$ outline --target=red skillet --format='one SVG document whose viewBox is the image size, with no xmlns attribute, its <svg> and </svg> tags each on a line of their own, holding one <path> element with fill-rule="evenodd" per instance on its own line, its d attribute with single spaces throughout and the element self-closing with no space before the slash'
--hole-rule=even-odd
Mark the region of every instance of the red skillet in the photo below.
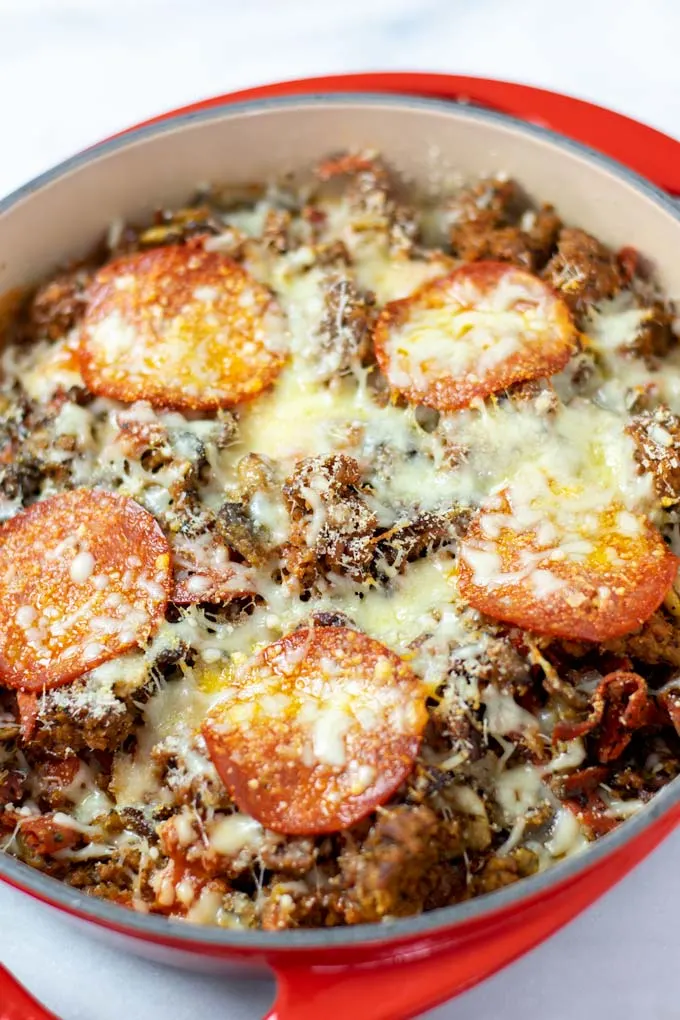
<svg viewBox="0 0 680 1020">
<path fill-rule="evenodd" d="M 279 995 L 267 1020 L 317 1020 L 321 1015 L 358 1020 L 406 1020 L 479 982 L 554 932 L 614 885 L 676 826 L 680 818 L 680 791 L 673 783 L 636 817 L 592 847 L 587 854 L 556 866 L 553 870 L 479 900 L 387 926 L 371 926 L 333 931 L 266 934 L 201 930 L 128 913 L 111 904 L 88 900 L 9 859 L 0 862 L 0 878 L 72 917 L 145 955 L 190 965 L 211 960 L 220 968 L 266 967 L 274 970 L 279 980 Z M 498 81 L 445 75 L 382 73 L 319 78 L 259 87 L 198 103 L 147 121 L 139 138 L 155 131 L 149 126 L 180 117 L 185 128 L 210 118 L 206 113 L 236 101 L 324 93 L 387 93 L 452 100 L 488 108 L 554 131 L 607 154 L 672 194 L 680 195 L 680 144 L 667 136 L 630 119 L 585 102 L 538 89 Z M 54 1016 L 37 1003 L 0 966 L 0 1020 L 55 1020 Z M 50 180 L 75 174 L 84 162 L 97 160 L 98 147 L 1 204 L 0 213 L 50 186 Z M 56 239 L 64 229 L 57 221 L 51 251 L 60 258 Z M 644 191 L 644 185 L 629 174 L 631 188 Z M 97 208 L 98 218 L 117 210 Z M 27 257 L 19 272 L 28 274 L 30 261 Z M 663 200 L 652 193 L 650 201 L 663 205 Z M 8 288 L 0 276 L 0 293 Z"/>
</svg>

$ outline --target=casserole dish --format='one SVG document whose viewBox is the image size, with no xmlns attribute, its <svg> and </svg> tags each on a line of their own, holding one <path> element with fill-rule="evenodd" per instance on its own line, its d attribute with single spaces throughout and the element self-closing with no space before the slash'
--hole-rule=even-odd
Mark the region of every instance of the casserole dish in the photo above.
<svg viewBox="0 0 680 1020">
<path fill-rule="evenodd" d="M 90 151 L 27 193 L 20 193 L 6 203 L 0 224 L 4 245 L 12 253 L 0 289 L 7 291 L 47 272 L 54 264 L 81 250 L 108 218 L 140 215 L 149 201 L 180 202 L 198 179 L 223 178 L 226 160 L 233 180 L 269 179 L 285 166 L 304 166 L 328 150 L 365 145 L 379 148 L 400 171 L 417 178 L 432 173 L 427 156 L 435 145 L 444 161 L 469 176 L 500 166 L 538 196 L 555 197 L 565 219 L 584 223 L 615 248 L 630 242 L 655 261 L 662 286 L 671 295 L 679 290 L 672 257 L 680 230 L 673 206 L 653 189 L 605 161 L 546 134 L 493 115 L 414 101 L 340 97 L 219 109 L 148 129 Z M 413 1015 L 490 973 L 559 926 L 609 886 L 673 827 L 678 816 L 673 783 L 634 819 L 580 857 L 489 898 L 382 927 L 269 935 L 188 930 L 156 918 L 130 917 L 108 904 L 93 903 L 8 860 L 2 862 L 5 879 L 81 918 L 91 920 L 118 937 L 129 937 L 140 951 L 159 957 L 171 950 L 177 960 L 269 964 L 282 974 L 281 994 L 272 1016 L 310 1017 L 329 1007 L 339 1016 L 394 1017 Z M 78 208 L 78 228 L 70 221 L 75 203 Z M 628 214 L 623 223 L 618 212 L 624 205 Z M 403 982 L 395 982 L 395 965 Z"/>
</svg>

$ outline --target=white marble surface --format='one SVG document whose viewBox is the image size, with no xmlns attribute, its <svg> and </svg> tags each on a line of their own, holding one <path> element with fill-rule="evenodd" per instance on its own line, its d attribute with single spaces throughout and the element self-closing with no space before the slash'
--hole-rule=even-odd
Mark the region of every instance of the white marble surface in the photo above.
<svg viewBox="0 0 680 1020">
<path fill-rule="evenodd" d="M 680 65 L 677 58 L 680 12 L 678 0 L 570 0 L 564 5 L 535 0 L 348 0 L 335 4 L 316 0 L 0 0 L 0 195 L 79 148 L 160 111 L 209 95 L 276 79 L 363 69 L 407 69 L 467 73 L 514 79 L 579 95 L 638 117 L 676 136 L 680 136 Z M 472 992 L 430 1014 L 432 1020 L 482 1020 L 501 1015 L 507 1020 L 589 1020 L 616 1015 L 617 1020 L 675 1020 L 680 1016 L 676 976 L 680 905 L 679 833 L 614 892 L 541 948 Z M 265 1012 L 273 991 L 267 983 L 240 984 L 164 970 L 104 948 L 9 889 L 0 888 L 0 957 L 64 1020 L 137 1020 L 194 1020 L 195 1016 L 253 1020 Z"/>
</svg>

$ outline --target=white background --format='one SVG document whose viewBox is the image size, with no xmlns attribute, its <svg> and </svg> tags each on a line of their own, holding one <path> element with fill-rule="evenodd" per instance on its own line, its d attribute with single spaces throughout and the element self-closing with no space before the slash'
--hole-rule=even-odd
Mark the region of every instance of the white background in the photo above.
<svg viewBox="0 0 680 1020">
<path fill-rule="evenodd" d="M 680 2 L 674 0 L 437 0 L 141 0 L 0 0 L 0 195 L 69 154 L 133 122 L 202 97 L 271 80 L 352 70 L 399 69 L 445 71 L 512 79 L 572 93 L 635 116 L 680 137 Z M 680 917 L 680 835 L 670 840 L 624 884 L 544 946 L 472 992 L 430 1014 L 431 1020 L 587 1020 L 679 1020 L 678 969 Z M 268 983 L 235 983 L 165 970 L 109 950 L 8 889 L 0 888 L 0 957 L 64 1020 L 195 1020 L 203 1017 L 254 1020 L 266 1010 L 273 992 Z"/>
</svg>

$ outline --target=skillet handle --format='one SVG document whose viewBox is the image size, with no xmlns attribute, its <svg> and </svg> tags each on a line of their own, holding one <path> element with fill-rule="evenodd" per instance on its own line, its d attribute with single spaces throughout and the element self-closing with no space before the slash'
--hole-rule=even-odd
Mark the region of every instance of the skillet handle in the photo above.
<svg viewBox="0 0 680 1020">
<path fill-rule="evenodd" d="M 207 109 L 230 102 L 267 97 L 330 93 L 368 92 L 419 96 L 473 104 L 503 113 L 555 131 L 592 148 L 623 164 L 673 195 L 680 195 L 680 142 L 657 130 L 626 116 L 589 102 L 548 90 L 506 81 L 467 76 L 410 72 L 367 72 L 295 80 L 259 86 L 207 99 L 153 118 L 144 124 L 154 123 L 176 115 Z"/>
<path fill-rule="evenodd" d="M 1 963 L 0 965 L 0 1020 L 58 1020 L 55 1015 L 47 1010 L 30 995 L 13 977 Z"/>
<path fill-rule="evenodd" d="M 543 915 L 531 922 L 516 920 L 494 934 L 487 932 L 472 941 L 460 942 L 445 951 L 414 959 L 406 953 L 397 961 L 388 964 L 350 968 L 331 968 L 275 967 L 278 984 L 277 1000 L 264 1020 L 316 1020 L 338 1018 L 345 1020 L 409 1020 L 472 987 L 536 945 L 578 912 L 567 905 L 566 912 Z"/>
<path fill-rule="evenodd" d="M 315 966 L 272 962 L 279 983 L 276 1001 L 264 1020 L 409 1020 L 482 981 L 534 947 L 586 909 L 628 873 L 680 823 L 680 804 L 675 803 L 649 825 L 634 839 L 596 861 L 588 870 L 568 879 L 475 924 L 459 926 L 457 932 L 432 934 L 405 948 L 395 947 L 385 959 L 346 966 Z M 367 944 L 364 953 L 367 958 L 371 948 Z"/>
</svg>

